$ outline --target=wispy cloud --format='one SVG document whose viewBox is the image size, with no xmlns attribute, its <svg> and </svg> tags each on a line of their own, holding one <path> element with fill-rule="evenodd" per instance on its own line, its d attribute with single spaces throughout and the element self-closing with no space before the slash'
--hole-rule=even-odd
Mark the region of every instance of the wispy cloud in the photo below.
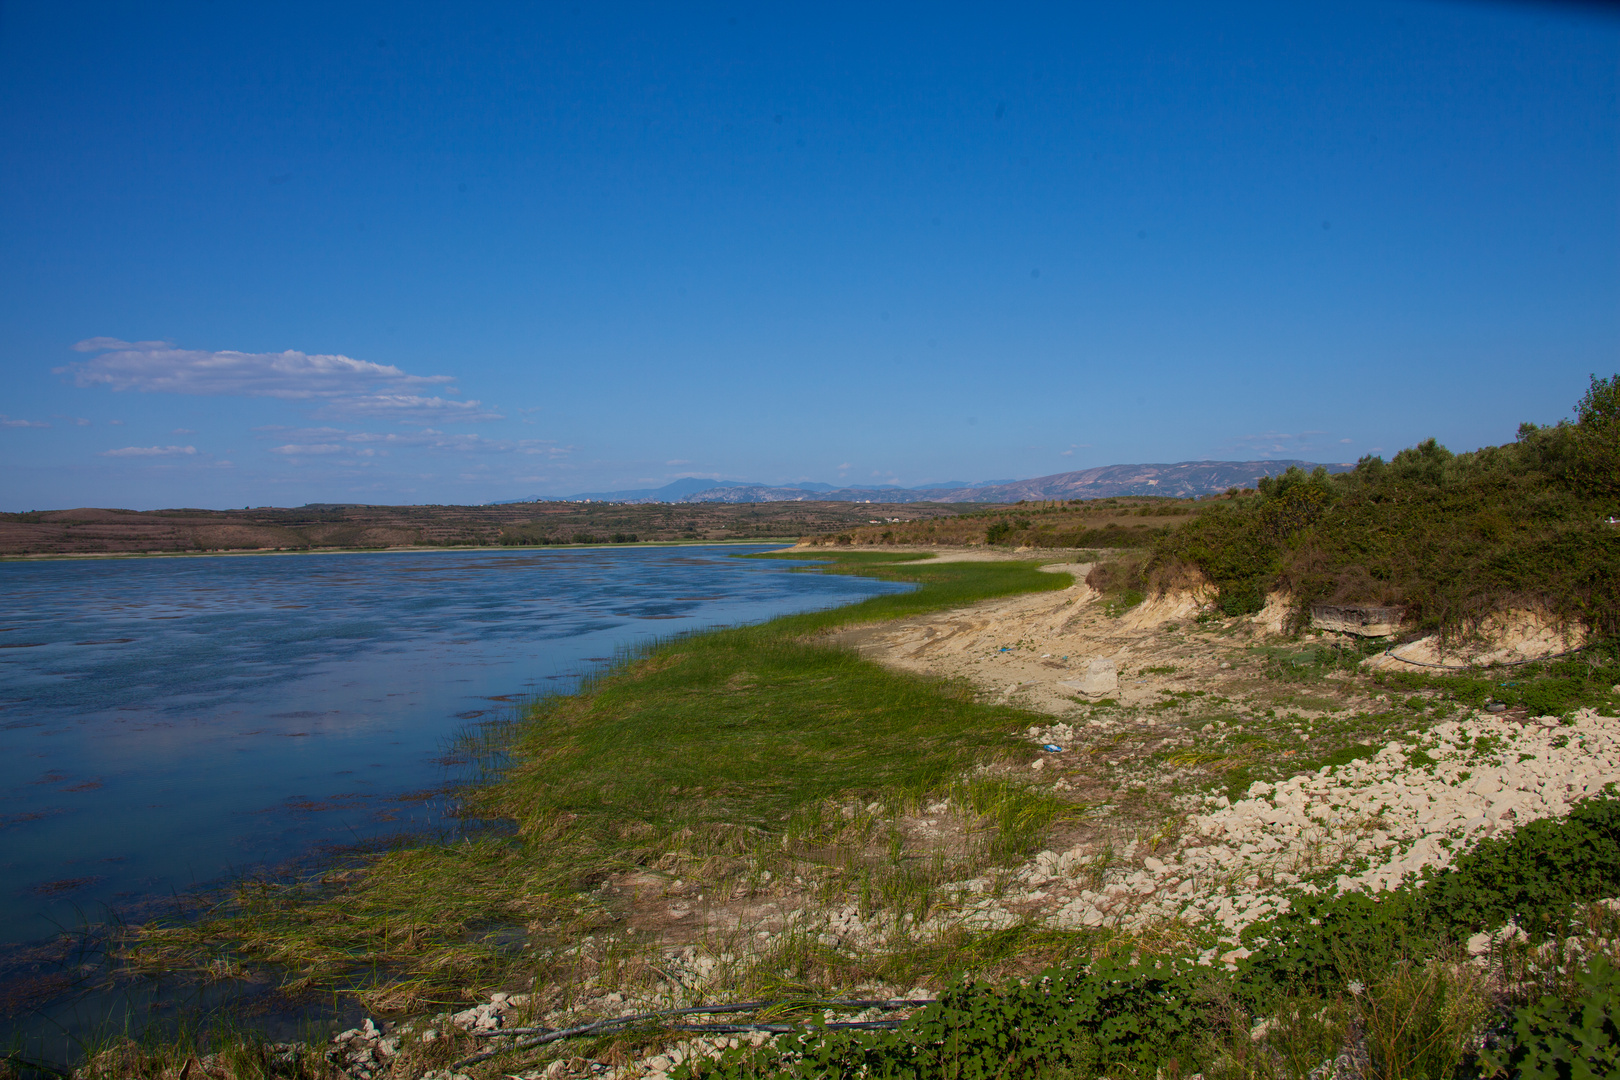
<svg viewBox="0 0 1620 1080">
<path fill-rule="evenodd" d="M 132 446 L 103 451 L 101 456 L 116 457 L 160 457 L 196 455 L 198 452 L 194 446 L 171 446 L 136 447 Z"/>
<path fill-rule="evenodd" d="M 188 435 L 196 433 L 195 429 L 183 428 L 176 428 L 171 431 L 171 435 Z"/>
<path fill-rule="evenodd" d="M 307 456 L 326 455 L 343 453 L 352 449 L 339 444 L 288 444 L 270 448 L 269 452 L 282 455 L 293 456 Z"/>
<path fill-rule="evenodd" d="M 1281 458 L 1292 458 L 1317 452 L 1322 448 L 1321 438 L 1326 432 L 1315 430 L 1306 430 L 1292 433 L 1272 431 L 1236 437 L 1231 440 L 1228 445 L 1217 448 L 1215 456 L 1234 454 L 1252 456 L 1259 459 Z"/>
<path fill-rule="evenodd" d="M 334 399 L 323 411 L 328 414 L 345 416 L 357 419 L 376 418 L 411 424 L 488 421 L 503 419 L 502 415 L 482 407 L 478 400 L 458 401 L 437 396 L 429 397 L 405 394 L 379 393 Z"/>
<path fill-rule="evenodd" d="M 286 439 L 286 443 L 270 448 L 270 452 L 289 457 L 345 455 L 355 457 L 370 457 L 396 450 L 426 450 L 462 454 L 486 455 L 512 454 L 557 459 L 569 456 L 574 448 L 546 440 L 526 439 L 514 440 L 488 439 L 472 433 L 447 433 L 430 428 L 412 433 L 351 431 L 330 427 L 305 428 L 266 427 L 256 430 L 261 438 Z"/>
<path fill-rule="evenodd" d="M 434 387 L 454 395 L 451 375 L 411 375 L 394 366 L 332 354 L 309 354 L 295 350 L 272 353 L 184 349 L 166 341 L 130 342 L 108 337 L 94 337 L 75 344 L 75 351 L 95 355 L 83 362 L 56 369 L 58 374 L 69 374 L 80 387 L 105 386 L 113 390 L 212 396 L 262 397 L 320 404 L 324 413 L 359 418 L 378 418 L 413 424 L 499 420 L 502 415 L 482 407 L 478 401 L 461 401 L 419 392 Z"/>
<path fill-rule="evenodd" d="M 51 426 L 48 422 L 40 421 L 34 421 L 18 418 L 13 418 L 0 413 L 0 426 L 19 428 L 47 428 Z"/>
</svg>

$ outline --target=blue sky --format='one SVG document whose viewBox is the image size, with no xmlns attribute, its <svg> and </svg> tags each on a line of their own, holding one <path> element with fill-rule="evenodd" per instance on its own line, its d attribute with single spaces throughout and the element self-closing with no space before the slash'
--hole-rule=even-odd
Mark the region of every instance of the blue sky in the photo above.
<svg viewBox="0 0 1620 1080">
<path fill-rule="evenodd" d="M 469 502 L 657 484 L 688 475 L 776 482 L 919 483 L 1037 475 L 1120 462 L 1269 457 L 1340 461 L 1436 436 L 1456 450 L 1510 440 L 1519 421 L 1565 417 L 1591 374 L 1620 369 L 1620 19 L 1586 6 L 1438 3 L 1308 5 L 96 4 L 7 2 L 0 10 L 0 373 L 0 508 L 295 505 L 310 501 Z"/>
</svg>

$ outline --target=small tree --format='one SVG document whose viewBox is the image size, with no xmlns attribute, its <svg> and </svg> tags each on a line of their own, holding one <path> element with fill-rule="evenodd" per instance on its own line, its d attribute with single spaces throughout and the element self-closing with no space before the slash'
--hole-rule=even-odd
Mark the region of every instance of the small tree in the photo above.
<svg viewBox="0 0 1620 1080">
<path fill-rule="evenodd" d="M 1593 374 L 1587 392 L 1576 406 L 1577 419 L 1570 469 L 1570 478 L 1577 491 L 1601 497 L 1620 497 L 1620 374 L 1601 379 Z"/>
</svg>

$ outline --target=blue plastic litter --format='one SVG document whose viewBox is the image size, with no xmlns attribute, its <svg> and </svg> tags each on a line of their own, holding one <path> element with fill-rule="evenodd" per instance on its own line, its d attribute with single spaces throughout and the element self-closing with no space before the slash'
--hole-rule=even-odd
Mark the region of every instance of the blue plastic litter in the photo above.
<svg viewBox="0 0 1620 1080">
<path fill-rule="evenodd" d="M 1047 752 L 1054 753 L 1062 752 L 1062 747 L 1054 744 L 1043 744 L 1042 749 Z"/>
</svg>

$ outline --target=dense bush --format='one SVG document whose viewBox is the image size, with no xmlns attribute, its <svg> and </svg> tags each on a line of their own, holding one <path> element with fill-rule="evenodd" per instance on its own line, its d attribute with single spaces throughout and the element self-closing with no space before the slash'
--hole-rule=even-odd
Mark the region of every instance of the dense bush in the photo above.
<svg viewBox="0 0 1620 1080">
<path fill-rule="evenodd" d="M 1347 474 L 1293 470 L 1262 481 L 1254 497 L 1228 499 L 1157 541 L 1153 562 L 1161 574 L 1190 563 L 1216 585 L 1222 610 L 1230 616 L 1259 610 L 1268 591 L 1285 590 L 1294 597 L 1296 622 L 1304 622 L 1312 602 L 1366 602 L 1404 607 L 1417 627 L 1449 634 L 1470 627 L 1505 604 L 1539 608 L 1609 638 L 1620 632 L 1620 529 L 1607 522 L 1620 500 L 1620 376 L 1593 381 L 1573 423 L 1521 426 L 1516 443 L 1455 455 L 1431 439 L 1387 460 L 1366 456 Z"/>
</svg>

